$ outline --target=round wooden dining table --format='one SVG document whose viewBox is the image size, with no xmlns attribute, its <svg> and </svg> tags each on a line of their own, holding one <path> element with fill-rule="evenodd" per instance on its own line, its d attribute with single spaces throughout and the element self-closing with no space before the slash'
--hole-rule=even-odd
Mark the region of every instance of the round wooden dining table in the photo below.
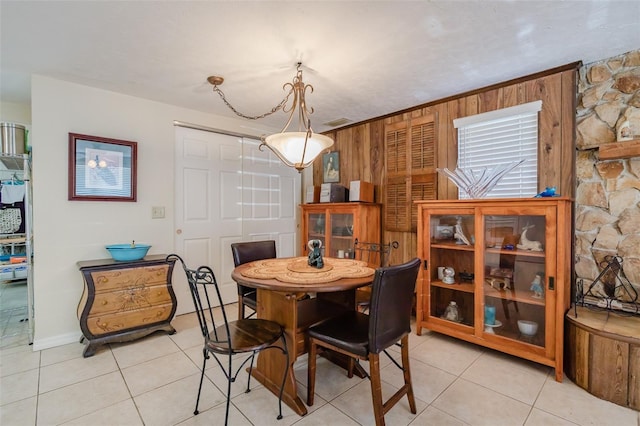
<svg viewBox="0 0 640 426">
<path fill-rule="evenodd" d="M 324 258 L 324 267 L 320 269 L 307 265 L 307 257 L 295 257 L 258 260 L 238 266 L 232 271 L 232 279 L 239 284 L 257 289 L 257 317 L 275 321 L 284 327 L 289 355 L 288 370 L 283 393 L 283 401 L 299 415 L 304 415 L 308 412 L 306 406 L 298 396 L 295 376 L 293 366 L 298 356 L 307 352 L 306 337 L 305 333 L 308 328 L 345 311 L 356 309 L 355 289 L 372 283 L 375 270 L 367 266 L 366 262 L 350 259 Z M 251 374 L 275 395 L 279 394 L 282 378 L 287 365 L 286 358 L 278 351 L 261 351 L 258 356 L 258 360 Z"/>
</svg>

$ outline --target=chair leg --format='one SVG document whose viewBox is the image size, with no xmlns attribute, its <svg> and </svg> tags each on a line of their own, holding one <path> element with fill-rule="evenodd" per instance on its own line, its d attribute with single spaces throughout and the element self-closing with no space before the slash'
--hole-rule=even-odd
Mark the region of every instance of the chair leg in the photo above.
<svg viewBox="0 0 640 426">
<path fill-rule="evenodd" d="M 233 357 L 231 353 L 229 353 L 228 358 L 228 369 L 229 373 L 227 376 L 227 386 L 226 401 L 225 422 L 225 426 L 228 424 L 228 420 L 229 414 L 230 403 L 231 387 L 234 380 L 231 374 L 232 370 L 232 359 Z"/>
<path fill-rule="evenodd" d="M 315 383 L 316 367 L 316 354 L 317 347 L 312 338 L 309 341 L 308 364 L 308 375 L 307 398 L 307 405 L 312 406 L 314 402 Z"/>
<path fill-rule="evenodd" d="M 240 295 L 238 297 L 238 320 L 240 320 L 244 318 L 245 306 L 243 302 L 243 297 L 244 296 Z"/>
<path fill-rule="evenodd" d="M 195 408 L 194 412 L 194 416 L 199 414 L 198 408 L 201 392 L 206 365 L 206 362 L 209 356 L 208 355 L 206 348 L 203 348 L 203 362 L 200 381 L 197 396 Z"/>
<path fill-rule="evenodd" d="M 286 357 L 286 364 L 281 387 L 279 395 L 279 414 L 277 418 L 279 420 L 283 418 L 282 413 L 282 400 L 284 388 L 286 383 L 286 379 L 288 374 L 289 364 L 289 354 L 288 349 L 286 343 L 286 338 L 284 334 L 281 337 L 283 348 L 282 350 Z"/>
<path fill-rule="evenodd" d="M 380 371 L 379 354 L 369 353 L 370 373 L 370 377 L 374 414 L 376 426 L 385 426 L 384 412 Z"/>
<path fill-rule="evenodd" d="M 401 340 L 401 352 L 404 380 L 405 386 L 407 386 L 407 396 L 410 407 L 411 414 L 417 414 L 416 408 L 415 399 L 413 391 L 410 371 L 409 358 L 408 339 L 408 335 L 405 335 Z"/>
</svg>

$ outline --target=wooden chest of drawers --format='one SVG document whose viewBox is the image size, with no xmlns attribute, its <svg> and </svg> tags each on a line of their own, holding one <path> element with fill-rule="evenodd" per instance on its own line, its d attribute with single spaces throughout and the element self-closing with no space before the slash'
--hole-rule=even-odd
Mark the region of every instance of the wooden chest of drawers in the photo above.
<svg viewBox="0 0 640 426">
<path fill-rule="evenodd" d="M 113 342 L 124 342 L 143 337 L 156 331 L 165 331 L 172 335 L 176 331 L 170 324 L 176 310 L 176 298 L 171 285 L 171 279 L 174 263 L 165 261 L 166 255 L 152 255 L 137 261 L 116 261 L 109 259 L 82 261 L 77 263 L 84 280 L 84 289 L 77 312 L 83 337 L 80 342 L 85 341 L 86 345 L 82 356 L 87 357 L 94 355 L 98 346 Z"/>
</svg>

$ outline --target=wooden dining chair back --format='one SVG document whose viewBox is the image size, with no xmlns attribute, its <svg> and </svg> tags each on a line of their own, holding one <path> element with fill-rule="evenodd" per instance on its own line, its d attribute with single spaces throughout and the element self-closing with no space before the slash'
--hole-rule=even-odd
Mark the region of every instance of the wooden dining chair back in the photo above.
<svg viewBox="0 0 640 426">
<path fill-rule="evenodd" d="M 202 368 L 195 408 L 194 415 L 199 414 L 198 407 L 207 361 L 212 355 L 224 373 L 227 380 L 225 424 L 227 424 L 229 412 L 231 388 L 242 368 L 249 362 L 247 387 L 246 392 L 250 392 L 251 374 L 256 354 L 263 350 L 272 349 L 280 350 L 286 358 L 286 368 L 284 374 L 279 396 L 279 410 L 278 419 L 282 419 L 282 398 L 285 381 L 288 371 L 289 360 L 283 326 L 273 321 L 258 319 L 242 319 L 235 321 L 228 321 L 217 280 L 212 269 L 207 266 L 201 266 L 194 270 L 187 267 L 182 258 L 175 254 L 169 254 L 167 261 L 177 260 L 181 263 L 187 279 L 197 315 L 200 329 L 204 339 Z M 240 354 L 250 354 L 237 362 L 241 364 L 235 368 L 233 366 L 234 356 Z M 214 307 L 220 311 L 219 315 L 214 315 Z"/>
<path fill-rule="evenodd" d="M 273 258 L 277 257 L 275 240 L 265 240 L 263 241 L 258 241 L 235 243 L 231 243 L 231 248 L 235 267 L 253 261 Z M 237 284 L 238 296 L 238 319 L 245 318 L 245 306 L 250 308 L 254 311 L 248 316 L 250 317 L 254 315 L 256 311 L 257 301 L 257 289 Z"/>
<path fill-rule="evenodd" d="M 379 268 L 375 272 L 373 283 L 370 311 L 368 315 L 357 311 L 351 311 L 313 327 L 308 330 L 309 344 L 307 403 L 310 407 L 314 402 L 316 363 L 316 356 L 320 351 L 331 350 L 350 356 L 348 372 L 349 377 L 353 376 L 354 360 L 368 360 L 375 420 L 376 425 L 385 425 L 384 415 L 406 394 L 411 412 L 415 415 L 416 409 L 410 373 L 408 340 L 414 291 L 420 263 L 418 257 L 401 265 Z M 387 354 L 392 361 L 403 371 L 404 385 L 385 402 L 382 398 L 382 388 L 379 359 L 379 354 L 400 341 L 402 366 Z"/>
</svg>

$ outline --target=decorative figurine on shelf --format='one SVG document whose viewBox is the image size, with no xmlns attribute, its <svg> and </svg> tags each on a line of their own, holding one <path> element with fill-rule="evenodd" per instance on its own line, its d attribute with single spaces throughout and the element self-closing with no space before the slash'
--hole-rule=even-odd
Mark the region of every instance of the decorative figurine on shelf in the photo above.
<svg viewBox="0 0 640 426">
<path fill-rule="evenodd" d="M 308 257 L 308 265 L 320 269 L 324 268 L 324 264 L 321 251 L 322 241 L 317 239 L 313 239 L 308 241 L 308 247 L 310 251 Z"/>
<path fill-rule="evenodd" d="M 457 222 L 455 226 L 454 237 L 456 241 L 456 244 L 460 244 L 471 245 L 471 243 L 467 237 L 465 236 L 462 225 L 462 218 L 463 217 L 459 216 L 457 218 Z"/>
<path fill-rule="evenodd" d="M 443 277 L 442 279 L 443 283 L 448 284 L 455 284 L 455 278 L 454 280 L 455 274 L 455 270 L 451 267 L 445 267 L 443 271 Z"/>
<path fill-rule="evenodd" d="M 530 290 L 534 293 L 532 297 L 541 299 L 543 296 L 543 288 L 542 284 L 543 284 L 542 278 L 543 274 L 541 273 L 537 273 L 534 279 L 531 284 Z"/>
<path fill-rule="evenodd" d="M 536 225 L 527 225 L 522 229 L 522 233 L 520 239 L 520 243 L 516 245 L 518 249 L 534 251 L 543 251 L 542 243 L 538 241 L 532 241 L 527 238 L 527 231 Z"/>
<path fill-rule="evenodd" d="M 545 190 L 534 196 L 534 198 L 547 197 L 559 197 L 560 195 L 556 193 L 556 187 L 546 187 Z"/>
<path fill-rule="evenodd" d="M 451 321 L 457 322 L 461 322 L 462 320 L 460 317 L 458 307 L 456 302 L 454 301 L 450 301 L 449 305 L 445 308 L 444 314 L 442 318 Z"/>
</svg>

